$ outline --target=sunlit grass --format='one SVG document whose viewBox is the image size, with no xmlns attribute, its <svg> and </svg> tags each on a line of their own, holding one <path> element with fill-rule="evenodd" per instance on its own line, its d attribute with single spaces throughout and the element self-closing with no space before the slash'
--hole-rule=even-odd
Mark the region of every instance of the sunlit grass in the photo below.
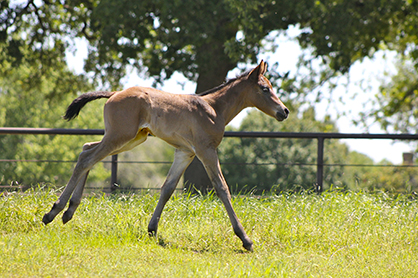
<svg viewBox="0 0 418 278">
<path fill-rule="evenodd" d="M 405 196 L 392 197 L 382 194 L 327 192 L 321 195 L 307 194 L 284 194 L 266 197 L 247 196 L 234 197 L 234 206 L 248 234 L 254 242 L 254 253 L 246 252 L 233 232 L 222 203 L 215 196 L 197 197 L 175 196 L 167 205 L 160 222 L 157 241 L 147 236 L 147 225 L 158 199 L 158 195 L 146 194 L 105 196 L 101 194 L 84 198 L 72 221 L 63 226 L 59 217 L 46 227 L 40 221 L 57 197 L 56 193 L 38 190 L 23 194 L 11 194 L 0 198 L 0 277 L 233 277 L 418 277 L 418 261 L 417 202 Z"/>
</svg>

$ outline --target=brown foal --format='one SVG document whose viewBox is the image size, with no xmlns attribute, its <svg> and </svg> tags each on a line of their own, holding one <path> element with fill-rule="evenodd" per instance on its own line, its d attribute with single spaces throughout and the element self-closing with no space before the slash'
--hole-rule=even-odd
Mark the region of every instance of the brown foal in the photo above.
<svg viewBox="0 0 418 278">
<path fill-rule="evenodd" d="M 223 137 L 225 126 L 241 111 L 247 107 L 256 107 L 268 115 L 282 121 L 288 117 L 289 111 L 273 92 L 271 83 L 264 75 L 268 65 L 263 61 L 251 71 L 227 82 L 220 86 L 199 95 L 170 94 L 153 88 L 135 87 L 115 92 L 94 92 L 84 94 L 74 100 L 68 108 L 64 118 L 68 120 L 75 118 L 86 103 L 99 98 L 109 98 L 104 107 L 105 135 L 100 142 L 85 143 L 70 180 L 59 198 L 54 204 L 50 212 L 46 213 L 43 218 L 43 223 L 48 224 L 62 211 L 71 197 L 70 203 L 67 211 L 63 214 L 62 219 L 64 224 L 69 221 L 80 203 L 85 183 L 90 169 L 98 162 L 110 155 L 117 154 L 131 149 L 144 142 L 149 134 L 160 138 L 176 148 L 174 161 L 162 186 L 160 198 L 150 221 L 148 228 L 149 235 L 156 235 L 159 220 L 165 205 L 174 191 L 181 176 L 196 155 L 202 162 L 212 183 L 225 207 L 236 235 L 241 239 L 245 249 L 252 250 L 254 245 L 245 232 L 231 204 L 231 196 L 226 182 L 222 174 L 216 150 Z"/>
</svg>

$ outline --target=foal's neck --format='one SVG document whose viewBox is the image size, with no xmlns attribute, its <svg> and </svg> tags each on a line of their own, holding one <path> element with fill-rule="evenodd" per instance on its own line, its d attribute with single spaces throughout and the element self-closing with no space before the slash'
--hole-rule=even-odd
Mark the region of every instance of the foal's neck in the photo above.
<svg viewBox="0 0 418 278">
<path fill-rule="evenodd" d="M 247 102 L 244 96 L 245 93 L 242 86 L 241 82 L 237 81 L 230 85 L 223 88 L 213 93 L 201 97 L 210 104 L 216 111 L 219 116 L 222 117 L 226 125 L 239 113 L 245 108 L 250 106 Z"/>
</svg>

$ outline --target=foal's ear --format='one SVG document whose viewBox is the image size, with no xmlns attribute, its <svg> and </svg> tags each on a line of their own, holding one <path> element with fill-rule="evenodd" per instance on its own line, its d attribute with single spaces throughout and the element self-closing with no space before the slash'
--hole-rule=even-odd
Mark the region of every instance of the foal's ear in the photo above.
<svg viewBox="0 0 418 278">
<path fill-rule="evenodd" d="M 256 82 L 258 81 L 260 75 L 264 75 L 267 70 L 267 63 L 266 63 L 262 60 L 259 65 L 250 72 L 249 75 L 248 79 L 249 79 Z"/>
</svg>

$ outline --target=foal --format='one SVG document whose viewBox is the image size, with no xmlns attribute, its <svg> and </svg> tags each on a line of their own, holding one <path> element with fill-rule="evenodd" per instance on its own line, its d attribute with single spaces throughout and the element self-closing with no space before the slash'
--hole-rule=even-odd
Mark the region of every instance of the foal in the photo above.
<svg viewBox="0 0 418 278">
<path fill-rule="evenodd" d="M 245 232 L 231 204 L 231 196 L 226 182 L 222 174 L 216 150 L 223 137 L 225 126 L 242 110 L 247 107 L 256 107 L 268 115 L 282 121 L 288 117 L 289 111 L 273 92 L 271 84 L 264 75 L 268 65 L 262 61 L 259 65 L 250 72 L 199 95 L 189 95 L 171 94 L 151 88 L 135 87 L 116 92 L 93 92 L 84 94 L 74 100 L 68 108 L 64 117 L 67 121 L 75 118 L 86 103 L 99 98 L 109 98 L 104 108 L 105 134 L 101 141 L 85 144 L 81 153 L 70 180 L 59 198 L 54 204 L 50 212 L 46 213 L 42 220 L 44 224 L 50 223 L 64 208 L 72 195 L 68 209 L 63 215 L 62 219 L 64 224 L 71 219 L 80 202 L 85 183 L 90 169 L 98 162 L 108 156 L 127 151 L 144 142 L 149 134 L 159 137 L 176 148 L 174 161 L 162 186 L 159 200 L 148 226 L 149 235 L 156 235 L 159 220 L 165 205 L 174 191 L 181 176 L 196 155 L 203 164 L 210 179 L 226 209 L 235 233 L 241 240 L 245 249 L 252 250 L 253 243 Z"/>
</svg>

